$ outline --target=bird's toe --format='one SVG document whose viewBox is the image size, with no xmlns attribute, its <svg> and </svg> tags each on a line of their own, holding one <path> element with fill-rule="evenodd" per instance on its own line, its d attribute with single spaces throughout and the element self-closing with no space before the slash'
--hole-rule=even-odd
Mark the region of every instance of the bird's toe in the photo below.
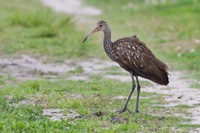
<svg viewBox="0 0 200 133">
<path fill-rule="evenodd" d="M 129 109 L 125 108 L 122 109 L 118 111 L 120 114 L 126 112 L 124 111 L 128 111 L 130 114 L 131 112 Z"/>
<path fill-rule="evenodd" d="M 135 113 L 140 113 L 139 110 L 135 110 Z"/>
</svg>

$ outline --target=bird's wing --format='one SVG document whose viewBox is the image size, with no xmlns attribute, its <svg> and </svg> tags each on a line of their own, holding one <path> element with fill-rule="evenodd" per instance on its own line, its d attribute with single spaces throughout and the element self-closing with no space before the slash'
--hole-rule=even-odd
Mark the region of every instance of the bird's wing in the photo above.
<svg viewBox="0 0 200 133">
<path fill-rule="evenodd" d="M 125 38 L 120 39 L 115 42 L 114 42 L 116 54 L 115 52 L 116 60 L 116 62 L 122 67 L 126 70 L 130 72 L 130 71 L 135 73 L 137 75 L 144 77 L 148 75 L 158 75 L 158 74 L 160 71 L 160 69 L 164 69 L 165 70 L 167 66 L 155 57 L 152 52 L 148 49 L 144 43 L 140 41 L 139 40 L 136 36 L 131 37 Z M 159 77 L 162 78 L 162 77 L 163 76 Z"/>
</svg>

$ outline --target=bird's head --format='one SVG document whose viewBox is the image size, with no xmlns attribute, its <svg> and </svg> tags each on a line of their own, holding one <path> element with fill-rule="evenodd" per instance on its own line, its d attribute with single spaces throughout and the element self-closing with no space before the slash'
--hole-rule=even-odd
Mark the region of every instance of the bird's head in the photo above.
<svg viewBox="0 0 200 133">
<path fill-rule="evenodd" d="M 103 31 L 109 28 L 107 24 L 108 23 L 102 20 L 98 22 L 95 28 L 91 33 L 86 36 L 82 43 L 84 43 L 88 38 L 90 36 L 95 33 L 99 31 Z"/>
</svg>

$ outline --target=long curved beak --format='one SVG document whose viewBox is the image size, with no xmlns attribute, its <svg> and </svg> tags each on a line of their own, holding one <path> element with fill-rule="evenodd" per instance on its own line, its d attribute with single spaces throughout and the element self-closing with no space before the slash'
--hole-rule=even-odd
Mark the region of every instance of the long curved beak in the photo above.
<svg viewBox="0 0 200 133">
<path fill-rule="evenodd" d="M 95 33 L 99 31 L 97 26 L 90 34 L 88 34 L 82 42 L 83 44 L 88 38 L 88 37 Z"/>
</svg>

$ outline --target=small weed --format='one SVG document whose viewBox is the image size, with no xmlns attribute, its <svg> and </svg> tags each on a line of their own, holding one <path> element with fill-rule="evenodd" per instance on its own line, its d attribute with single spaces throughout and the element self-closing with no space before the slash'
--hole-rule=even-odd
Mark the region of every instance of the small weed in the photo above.
<svg viewBox="0 0 200 133">
<path fill-rule="evenodd" d="M 0 75 L 0 85 L 1 85 L 5 84 L 5 80 L 3 75 Z"/>
<path fill-rule="evenodd" d="M 84 69 L 80 66 L 78 66 L 74 69 L 76 70 L 72 70 L 67 73 L 71 75 L 72 74 L 80 74 L 84 72 Z"/>
<path fill-rule="evenodd" d="M 183 105 L 185 104 L 180 104 L 175 107 L 182 108 L 192 108 L 194 106 Z"/>
<path fill-rule="evenodd" d="M 191 85 L 192 88 L 196 88 L 200 89 L 200 83 L 195 83 Z"/>
</svg>

